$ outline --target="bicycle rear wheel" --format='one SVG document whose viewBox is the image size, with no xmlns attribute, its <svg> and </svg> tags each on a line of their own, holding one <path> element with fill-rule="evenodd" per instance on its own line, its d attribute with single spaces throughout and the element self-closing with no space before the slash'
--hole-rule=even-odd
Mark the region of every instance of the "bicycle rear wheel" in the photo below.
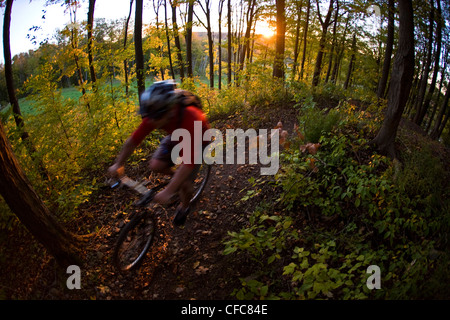
<svg viewBox="0 0 450 320">
<path fill-rule="evenodd" d="M 151 245 L 153 240 L 156 227 L 156 223 L 149 210 L 142 210 L 126 224 L 120 233 L 115 248 L 113 256 L 113 261 L 116 268 L 122 272 L 132 270 L 138 267 L 142 261 Z"/>
</svg>

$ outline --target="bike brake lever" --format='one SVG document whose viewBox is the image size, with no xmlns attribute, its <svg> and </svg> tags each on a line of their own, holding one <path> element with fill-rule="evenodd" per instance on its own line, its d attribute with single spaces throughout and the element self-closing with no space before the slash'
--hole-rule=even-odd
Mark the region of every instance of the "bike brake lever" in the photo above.
<svg viewBox="0 0 450 320">
<path fill-rule="evenodd" d="M 121 182 L 120 181 L 120 180 L 116 182 L 111 185 L 111 188 L 115 188 L 119 186 Z"/>
<path fill-rule="evenodd" d="M 106 181 L 106 184 L 112 189 L 119 187 L 122 183 L 121 179 L 116 180 L 110 179 Z"/>
</svg>

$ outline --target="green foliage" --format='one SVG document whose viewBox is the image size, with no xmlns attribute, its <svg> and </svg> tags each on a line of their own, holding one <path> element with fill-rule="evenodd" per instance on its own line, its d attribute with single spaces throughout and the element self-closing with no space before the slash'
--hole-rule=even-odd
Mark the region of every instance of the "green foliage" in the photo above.
<svg viewBox="0 0 450 320">
<path fill-rule="evenodd" d="M 97 83 L 98 87 L 95 91 L 87 89 L 85 95 L 79 91 L 75 95 L 73 89 L 58 89 L 56 84 L 60 75 L 54 67 L 57 57 L 49 57 L 49 61 L 42 63 L 38 73 L 28 79 L 25 86 L 31 94 L 28 99 L 33 106 L 34 114 L 28 114 L 26 121 L 26 126 L 37 152 L 36 157 L 42 161 L 50 177 L 49 181 L 43 180 L 16 133 L 15 125 L 12 121 L 7 122 L 8 137 L 14 147 L 14 151 L 31 182 L 42 196 L 48 206 L 57 215 L 69 219 L 76 211 L 79 205 L 87 201 L 92 192 L 97 189 L 97 179 L 92 180 L 89 174 L 95 171 L 104 170 L 106 164 L 111 162 L 122 144 L 137 124 L 139 120 L 135 112 L 136 108 L 135 103 L 125 96 L 121 87 L 110 84 L 108 77 L 99 79 Z M 9 222 L 16 221 L 11 218 L 5 205 L 1 215 Z M 5 222 L 4 227 L 10 224 Z"/>
<path fill-rule="evenodd" d="M 224 254 L 244 254 L 254 260 L 259 271 L 242 280 L 242 288 L 235 290 L 236 298 L 327 299 L 375 299 L 384 298 L 401 299 L 424 296 L 424 292 L 432 296 L 435 291 L 425 279 L 431 278 L 435 283 L 448 278 L 443 272 L 448 259 L 435 253 L 448 246 L 449 213 L 448 188 L 446 184 L 442 163 L 424 143 L 404 151 L 404 167 L 399 171 L 398 163 L 373 152 L 364 136 L 370 137 L 379 125 L 379 115 L 375 106 L 370 106 L 363 112 L 351 104 L 343 101 L 335 111 L 333 123 L 339 122 L 339 126 L 332 125 L 320 131 L 318 152 L 314 154 L 303 153 L 299 147 L 304 141 L 291 141 L 291 147 L 281 154 L 282 166 L 275 180 L 280 197 L 271 204 L 266 202 L 263 210 L 259 209 L 250 217 L 249 226 L 237 232 L 230 233 L 225 245 Z M 382 271 L 382 290 L 369 290 L 366 285 L 367 277 L 366 270 L 369 265 L 378 265 Z M 302 114 L 312 114 L 316 117 L 327 117 L 324 113 L 309 107 Z M 257 197 L 261 192 L 246 193 L 245 198 Z M 285 209 L 274 212 L 274 206 Z M 318 124 L 327 122 L 316 121 L 318 127 L 327 127 Z M 265 184 L 272 189 L 274 184 Z"/>
<path fill-rule="evenodd" d="M 281 259 L 281 254 L 286 248 L 286 240 L 297 239 L 298 237 L 297 231 L 292 228 L 293 219 L 288 216 L 282 216 L 278 213 L 271 214 L 265 209 L 263 203 L 254 213 L 250 218 L 250 227 L 243 229 L 238 233 L 233 231 L 229 233 L 231 240 L 225 242 L 225 247 L 224 254 L 230 254 L 239 250 L 249 252 L 252 258 L 262 266 L 266 264 L 271 264 L 277 259 Z M 267 252 L 271 253 L 269 257 L 264 257 Z"/>
<path fill-rule="evenodd" d="M 326 112 L 320 110 L 316 108 L 307 108 L 299 118 L 300 126 L 303 130 L 305 137 L 306 141 L 313 143 L 318 143 L 322 136 L 326 136 L 329 135 L 333 128 L 339 123 L 340 119 L 340 113 L 333 109 Z"/>
</svg>

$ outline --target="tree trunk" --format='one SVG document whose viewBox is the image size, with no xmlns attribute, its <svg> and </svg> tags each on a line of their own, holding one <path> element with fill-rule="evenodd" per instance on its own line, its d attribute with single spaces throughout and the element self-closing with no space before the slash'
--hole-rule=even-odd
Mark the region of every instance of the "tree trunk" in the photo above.
<svg viewBox="0 0 450 320">
<path fill-rule="evenodd" d="M 333 69 L 331 76 L 331 82 L 335 84 L 337 83 L 337 80 L 339 76 L 340 66 L 344 53 L 347 32 L 350 19 L 350 15 L 348 15 L 342 38 L 340 45 L 336 54 L 335 61 Z"/>
<path fill-rule="evenodd" d="M 135 17 L 135 29 L 134 27 L 135 46 L 136 73 L 137 80 L 138 94 L 139 100 L 141 95 L 145 90 L 145 79 L 144 60 L 142 44 L 142 24 L 143 4 L 143 0 L 136 0 Z"/>
<path fill-rule="evenodd" d="M 80 63 L 80 60 L 77 53 L 78 49 L 78 31 L 73 26 L 71 29 L 71 44 L 73 51 L 73 56 L 75 64 L 78 77 L 78 83 L 81 88 L 82 96 L 88 101 L 86 90 L 84 86 L 85 85 L 82 70 Z M 71 6 L 71 2 L 66 3 L 70 11 L 70 22 L 74 24 L 76 23 L 76 14 L 77 6 Z M 86 104 L 89 116 L 91 114 L 89 101 Z"/>
<path fill-rule="evenodd" d="M 197 18 L 207 31 L 208 46 L 209 64 L 209 68 L 210 88 L 214 88 L 214 51 L 213 49 L 214 45 L 212 33 L 211 20 L 211 1 L 209 0 L 205 0 L 205 7 L 200 1 L 199 4 L 200 6 L 205 15 L 206 20 L 206 24 L 201 21 L 196 14 Z"/>
<path fill-rule="evenodd" d="M 79 238 L 64 230 L 57 222 L 39 197 L 24 173 L 12 151 L 11 147 L 7 139 L 3 126 L 0 121 L 0 193 L 11 210 L 31 233 L 49 252 L 53 256 L 61 267 L 66 267 L 72 264 L 81 264 L 78 253 Z"/>
<path fill-rule="evenodd" d="M 177 56 L 178 58 L 180 77 L 182 83 L 184 79 L 184 65 L 183 61 L 181 45 L 179 36 L 179 32 L 177 22 L 177 15 L 176 11 L 177 5 L 177 0 L 173 1 L 171 1 L 172 13 L 173 32 L 174 32 L 175 45 L 177 49 Z"/>
<path fill-rule="evenodd" d="M 433 123 L 433 120 L 434 118 L 436 123 L 437 120 L 438 121 L 437 117 L 435 120 L 435 116 L 435 115 L 438 109 L 439 104 L 442 90 L 443 86 L 444 76 L 442 73 L 439 85 L 438 92 L 436 99 L 434 102 L 434 105 L 431 117 L 430 116 L 430 121 L 429 121 L 427 126 L 426 131 L 429 132 Z M 447 66 L 447 59 L 444 59 L 444 64 L 442 68 L 442 70 L 446 70 Z M 447 55 L 447 50 L 444 50 L 443 53 L 443 57 L 446 57 Z"/>
<path fill-rule="evenodd" d="M 193 78 L 192 54 L 192 28 L 193 24 L 194 6 L 194 0 L 190 0 L 188 4 L 188 16 L 186 30 L 186 51 L 187 77 L 189 78 Z"/>
<path fill-rule="evenodd" d="M 328 82 L 330 78 L 332 69 L 332 65 L 334 58 L 335 51 L 337 39 L 337 24 L 339 16 L 339 3 L 337 0 L 336 5 L 336 9 L 335 14 L 333 27 L 332 44 L 330 52 L 329 63 L 326 76 L 325 83 L 329 83 Z"/>
<path fill-rule="evenodd" d="M 312 85 L 314 87 L 318 85 L 320 80 L 320 76 L 322 68 L 322 63 L 326 41 L 328 29 L 331 20 L 331 16 L 333 11 L 334 0 L 330 0 L 328 12 L 324 20 L 323 21 L 320 13 L 320 9 L 318 0 L 316 0 L 317 4 L 318 14 L 320 23 L 322 27 L 322 34 L 319 43 L 319 50 L 316 59 L 315 68 L 313 76 L 313 80 Z"/>
<path fill-rule="evenodd" d="M 387 40 L 385 50 L 385 54 L 382 72 L 378 85 L 377 92 L 377 96 L 379 99 L 384 98 L 386 89 L 387 82 L 389 77 L 389 72 L 391 68 L 391 64 L 393 48 L 394 40 L 394 26 L 395 4 L 395 0 L 389 0 L 388 7 L 388 19 Z"/>
<path fill-rule="evenodd" d="M 276 37 L 276 50 L 273 71 L 273 78 L 284 79 L 284 65 L 285 43 L 285 34 L 286 30 L 285 15 L 285 0 L 276 0 L 276 12 L 277 10 L 276 17 L 277 28 Z"/>
<path fill-rule="evenodd" d="M 243 44 L 240 56 L 240 70 L 241 72 L 244 68 L 246 54 L 250 45 L 250 40 L 251 30 L 253 23 L 253 19 L 255 15 L 255 12 L 256 0 L 249 0 L 249 7 L 248 9 L 246 23 L 247 23 L 246 30 L 244 37 Z"/>
<path fill-rule="evenodd" d="M 221 90 L 222 86 L 222 31 L 221 27 L 222 23 L 222 17 L 223 5 L 225 0 L 220 0 L 219 5 L 219 31 L 218 50 L 218 62 L 219 66 L 218 67 L 218 89 Z"/>
<path fill-rule="evenodd" d="M 301 20 L 303 5 L 303 0 L 302 0 L 300 4 L 296 3 L 297 15 L 297 19 L 295 36 L 294 53 L 294 60 L 292 70 L 292 80 L 295 80 L 296 73 L 298 68 L 298 64 L 299 46 L 301 45 L 300 40 L 300 32 Z"/>
<path fill-rule="evenodd" d="M 442 24 L 441 9 L 440 0 L 437 0 L 437 16 L 436 23 L 437 21 L 436 36 L 436 44 L 434 64 L 434 68 L 433 73 L 432 80 L 429 86 L 429 90 L 427 94 L 422 108 L 424 111 L 424 116 L 427 111 L 430 105 L 431 100 L 432 100 L 437 81 L 437 77 L 439 70 L 440 57 L 441 53 L 442 37 Z M 433 121 L 430 117 L 429 122 Z"/>
<path fill-rule="evenodd" d="M 447 87 L 446 94 L 444 100 L 437 117 L 432 131 L 430 135 L 432 139 L 433 139 L 437 140 L 441 134 L 443 129 L 444 128 L 446 123 L 443 120 L 445 116 L 448 106 L 450 95 L 450 81 Z M 448 115 L 447 118 L 448 120 Z"/>
<path fill-rule="evenodd" d="M 37 159 L 36 153 L 37 151 L 29 137 L 29 133 L 24 129 L 24 122 L 21 111 L 15 91 L 13 78 L 12 63 L 10 45 L 10 27 L 11 15 L 13 0 L 7 0 L 4 17 L 3 34 L 3 47 L 5 63 L 5 79 L 9 101 L 12 107 L 14 121 L 20 133 L 22 142 L 24 143 L 30 156 L 36 164 L 41 177 L 45 180 L 49 180 L 49 176 L 41 159 Z"/>
<path fill-rule="evenodd" d="M 208 44 L 209 64 L 209 72 L 210 84 L 210 88 L 214 88 L 215 79 L 214 78 L 214 52 L 213 47 L 214 49 L 214 44 L 211 27 L 210 18 L 210 13 L 208 13 L 207 17 L 208 25 L 207 32 Z"/>
<path fill-rule="evenodd" d="M 427 110 L 425 110 L 424 105 L 424 100 L 428 84 L 428 78 L 431 66 L 432 54 L 433 45 L 434 13 L 434 7 L 433 0 L 431 0 L 431 4 L 429 20 L 429 30 L 427 48 L 427 53 L 424 70 L 421 81 L 415 109 L 416 109 L 416 113 L 414 117 L 414 121 L 417 125 L 421 125 L 424 117 Z"/>
<path fill-rule="evenodd" d="M 412 83 L 414 70 L 414 22 L 412 0 L 399 0 L 399 21 L 400 19 L 398 49 L 394 63 L 389 87 L 388 101 L 388 105 L 384 121 L 381 128 L 376 137 L 372 142 L 377 146 L 380 152 L 388 155 L 393 158 L 396 157 L 394 144 L 402 114 L 408 98 Z"/>
<path fill-rule="evenodd" d="M 227 68 L 228 86 L 230 86 L 232 82 L 232 70 L 231 66 L 232 62 L 232 40 L 231 19 L 231 12 L 232 14 L 231 5 L 231 0 L 228 0 L 227 7 L 228 10 L 227 15 L 227 19 L 228 37 L 227 42 L 228 57 Z"/>
<path fill-rule="evenodd" d="M 168 21 L 167 10 L 167 4 L 166 0 L 164 0 L 164 4 L 165 20 L 165 28 L 166 36 L 168 51 L 169 65 L 172 79 L 175 79 L 175 74 L 173 66 L 171 50 L 170 38 L 169 33 Z"/>
<path fill-rule="evenodd" d="M 303 50 L 301 66 L 299 79 L 302 80 L 303 78 L 305 61 L 306 57 L 307 40 L 307 36 L 309 25 L 310 14 L 311 4 L 311 0 L 308 0 L 307 11 L 303 37 Z"/>
<path fill-rule="evenodd" d="M 125 51 L 126 49 L 128 36 L 128 32 L 129 22 L 131 17 L 132 11 L 132 7 L 134 0 L 130 0 L 130 8 L 128 16 L 125 23 L 124 37 L 123 50 Z M 125 85 L 126 95 L 128 98 L 129 90 L 128 69 L 128 62 L 126 58 L 125 58 L 123 62 L 124 68 Z"/>
<path fill-rule="evenodd" d="M 21 132 L 21 136 L 22 140 L 26 140 L 29 136 L 27 132 L 23 130 L 24 124 L 23 119 L 17 97 L 16 98 L 14 83 L 13 79 L 12 62 L 10 50 L 10 27 L 11 15 L 13 0 L 7 0 L 6 5 L 4 17 L 3 36 L 3 45 L 5 64 L 5 77 L 9 101 L 12 107 L 14 119 L 17 127 Z"/>
<path fill-rule="evenodd" d="M 353 36 L 352 45 L 352 49 L 351 47 L 352 53 L 348 69 L 346 80 L 344 84 L 344 88 L 345 90 L 348 89 L 350 83 L 351 77 L 353 70 L 355 61 L 356 49 L 356 32 Z"/>
<path fill-rule="evenodd" d="M 87 44 L 88 56 L 90 75 L 91 81 L 95 87 L 96 80 L 96 76 L 93 63 L 93 38 L 92 34 L 94 22 L 94 20 L 95 0 L 89 0 L 89 6 L 87 24 L 87 35 L 88 39 Z"/>
</svg>

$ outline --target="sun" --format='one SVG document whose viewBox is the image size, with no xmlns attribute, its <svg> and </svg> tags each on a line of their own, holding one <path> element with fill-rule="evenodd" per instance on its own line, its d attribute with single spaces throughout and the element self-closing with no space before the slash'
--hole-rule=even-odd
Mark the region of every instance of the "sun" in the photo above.
<svg viewBox="0 0 450 320">
<path fill-rule="evenodd" d="M 258 21 L 256 25 L 256 34 L 259 34 L 263 36 L 268 39 L 274 36 L 275 34 L 275 32 L 273 28 L 271 28 L 269 24 L 265 21 Z"/>
</svg>

